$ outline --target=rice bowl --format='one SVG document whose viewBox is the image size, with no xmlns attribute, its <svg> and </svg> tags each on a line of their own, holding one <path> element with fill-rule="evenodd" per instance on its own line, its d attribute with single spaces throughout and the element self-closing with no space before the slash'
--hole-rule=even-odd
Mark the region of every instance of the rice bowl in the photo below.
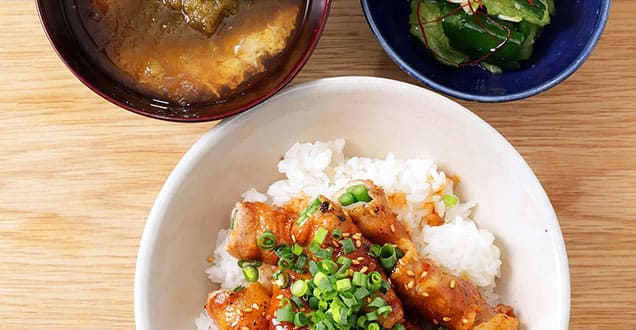
<svg viewBox="0 0 636 330">
<path fill-rule="evenodd" d="M 539 183 L 522 159 L 500 135 L 476 117 L 453 102 L 414 86 L 376 78 L 338 78 L 301 85 L 278 96 L 255 111 L 223 123 L 201 139 L 182 160 L 166 183 L 152 211 L 141 244 L 136 275 L 135 298 L 137 329 L 194 328 L 193 319 L 200 313 L 206 292 L 212 288 L 202 270 L 209 266 L 206 260 L 217 244 L 215 233 L 227 226 L 227 212 L 250 186 L 263 191 L 274 181 L 280 178 L 275 166 L 283 152 L 297 141 L 317 141 L 342 137 L 346 139 L 345 155 L 361 155 L 383 159 L 392 151 L 397 159 L 424 158 L 436 160 L 445 171 L 460 175 L 462 183 L 456 193 L 464 199 L 480 202 L 472 215 L 478 222 L 478 228 L 492 232 L 500 249 L 503 264 L 501 281 L 497 285 L 497 291 L 505 302 L 519 309 L 523 326 L 532 329 L 567 329 L 569 310 L 569 282 L 565 252 L 556 217 Z M 400 113 L 383 111 L 388 108 L 399 109 Z M 400 137 L 394 134 L 398 126 L 401 130 Z M 403 141 L 424 141 L 417 144 Z"/>
</svg>

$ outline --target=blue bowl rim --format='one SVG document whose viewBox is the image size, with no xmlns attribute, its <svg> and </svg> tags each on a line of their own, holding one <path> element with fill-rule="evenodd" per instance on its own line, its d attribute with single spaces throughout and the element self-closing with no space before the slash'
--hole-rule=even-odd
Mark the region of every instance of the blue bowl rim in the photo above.
<svg viewBox="0 0 636 330">
<path fill-rule="evenodd" d="M 370 11 L 369 2 L 374 0 L 361 0 L 361 5 L 368 24 L 383 49 L 389 56 L 403 71 L 425 84 L 448 95 L 469 101 L 486 102 L 492 103 L 497 102 L 507 102 L 521 99 L 529 97 L 550 89 L 566 79 L 576 71 L 587 59 L 591 54 L 598 42 L 605 28 L 608 18 L 611 5 L 611 0 L 603 0 L 602 6 L 599 15 L 600 17 L 599 24 L 583 49 L 573 61 L 561 72 L 551 79 L 535 87 L 530 88 L 520 92 L 503 95 L 491 96 L 467 93 L 451 88 L 445 86 L 436 82 L 425 75 L 415 70 L 394 51 L 389 45 L 387 41 L 382 35 Z"/>
</svg>

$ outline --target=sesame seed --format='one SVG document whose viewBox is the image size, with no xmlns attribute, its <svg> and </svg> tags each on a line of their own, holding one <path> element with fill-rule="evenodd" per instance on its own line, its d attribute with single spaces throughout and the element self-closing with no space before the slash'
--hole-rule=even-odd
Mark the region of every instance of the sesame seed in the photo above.
<svg viewBox="0 0 636 330">
<path fill-rule="evenodd" d="M 360 256 L 361 257 L 357 257 L 356 260 L 359 261 L 363 261 L 364 259 L 364 257 Z"/>
<path fill-rule="evenodd" d="M 437 319 L 434 318 L 433 321 L 434 324 L 437 325 L 440 323 L 438 322 Z"/>
<path fill-rule="evenodd" d="M 352 235 L 353 238 L 357 240 L 358 240 L 362 237 L 361 233 L 356 233 Z"/>
<path fill-rule="evenodd" d="M 406 263 L 402 260 L 404 259 L 399 259 L 398 263 L 399 263 L 400 266 L 406 266 Z"/>
<path fill-rule="evenodd" d="M 356 242 L 356 247 L 359 248 L 361 247 L 361 242 L 362 241 L 358 240 Z"/>
<path fill-rule="evenodd" d="M 442 319 L 444 322 L 448 322 L 452 320 L 451 319 L 450 317 L 445 317 L 447 316 L 443 317 Z"/>
<path fill-rule="evenodd" d="M 250 329 L 246 326 L 242 326 L 241 329 L 242 330 L 248 330 Z"/>
<path fill-rule="evenodd" d="M 252 312 L 253 310 L 252 308 L 248 307 L 244 309 L 243 308 L 243 312 L 248 313 Z"/>
<path fill-rule="evenodd" d="M 280 300 L 283 299 L 284 296 L 281 294 L 280 294 L 276 296 L 276 299 Z"/>
<path fill-rule="evenodd" d="M 468 324 L 468 319 L 464 318 L 462 318 L 462 323 L 466 324 L 467 322 Z"/>
<path fill-rule="evenodd" d="M 415 275 L 413 271 L 409 270 L 406 272 L 408 276 L 414 276 Z"/>
<path fill-rule="evenodd" d="M 243 312 L 241 310 L 237 310 L 237 314 L 240 316 L 243 316 Z"/>
<path fill-rule="evenodd" d="M 449 285 L 451 289 L 454 289 L 456 286 L 456 282 L 455 280 L 451 280 L 450 283 L 450 285 Z"/>
<path fill-rule="evenodd" d="M 425 271 L 420 274 L 420 278 L 423 278 L 427 276 L 428 274 L 429 273 Z"/>
<path fill-rule="evenodd" d="M 254 303 L 253 302 L 252 306 L 255 310 L 259 310 L 259 308 L 258 304 Z"/>
<path fill-rule="evenodd" d="M 392 223 L 390 226 L 391 231 L 394 233 L 395 233 L 395 227 Z"/>
<path fill-rule="evenodd" d="M 361 263 L 359 261 L 354 259 L 355 260 L 350 261 L 353 263 L 351 264 L 358 265 Z"/>
<path fill-rule="evenodd" d="M 345 238 L 350 236 L 351 234 L 347 232 L 346 232 L 342 234 L 344 236 L 342 237 L 346 237 Z"/>
<path fill-rule="evenodd" d="M 413 280 L 411 280 L 407 283 L 407 287 L 410 289 L 414 287 L 415 283 Z"/>
<path fill-rule="evenodd" d="M 291 237 L 293 242 L 296 242 L 296 238 L 294 234 L 292 234 Z"/>
<path fill-rule="evenodd" d="M 369 267 L 365 266 L 361 268 L 360 272 L 362 273 L 366 273 L 368 270 L 368 268 Z"/>
</svg>

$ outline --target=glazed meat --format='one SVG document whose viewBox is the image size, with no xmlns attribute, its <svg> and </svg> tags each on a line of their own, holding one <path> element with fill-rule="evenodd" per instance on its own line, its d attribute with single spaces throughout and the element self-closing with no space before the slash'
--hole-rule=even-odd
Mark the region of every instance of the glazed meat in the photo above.
<svg viewBox="0 0 636 330">
<path fill-rule="evenodd" d="M 278 262 L 278 258 L 273 251 L 260 249 L 257 244 L 257 237 L 267 230 L 271 231 L 277 239 L 277 244 L 285 244 L 289 245 L 293 244 L 291 237 L 291 232 L 292 226 L 296 219 L 296 215 L 292 214 L 281 208 L 273 207 L 264 203 L 252 202 L 241 202 L 236 205 L 232 212 L 232 221 L 230 237 L 226 249 L 231 255 L 240 260 L 260 260 L 266 263 L 274 265 Z"/>
<path fill-rule="evenodd" d="M 238 0 L 163 0 L 163 3 L 172 9 L 179 10 L 183 13 L 189 26 L 207 35 L 212 35 L 225 17 L 235 13 L 238 8 Z"/>
<path fill-rule="evenodd" d="M 476 329 L 484 330 L 489 329 L 496 329 L 507 330 L 518 329 L 519 323 L 510 307 L 501 305 L 494 308 L 489 305 L 473 285 L 455 276 L 445 273 L 435 266 L 430 260 L 418 256 L 415 246 L 395 215 L 389 208 L 384 191 L 370 181 L 358 182 L 352 184 L 364 184 L 372 200 L 367 203 L 357 203 L 350 206 L 348 212 L 358 225 L 364 236 L 372 237 L 375 244 L 393 243 L 405 254 L 399 261 L 391 275 L 392 282 L 405 306 L 411 308 L 424 317 L 440 325 L 453 330 Z"/>
<path fill-rule="evenodd" d="M 319 196 L 319 209 L 300 225 L 296 222 L 297 216 L 292 216 L 283 209 L 278 208 L 262 203 L 244 202 L 236 204 L 233 227 L 228 244 L 228 252 L 239 259 L 261 260 L 266 263 L 277 264 L 277 257 L 272 251 L 263 251 L 257 247 L 257 237 L 269 229 L 275 236 L 278 244 L 291 244 L 295 242 L 306 247 L 313 239 L 316 233 L 320 228 L 324 228 L 330 233 L 337 229 L 346 237 L 350 237 L 355 243 L 356 249 L 351 253 L 345 254 L 340 244 L 329 239 L 324 242 L 323 247 L 333 247 L 335 259 L 343 255 L 355 261 L 351 266 L 352 271 L 368 272 L 377 271 L 381 274 L 384 280 L 388 279 L 375 259 L 368 254 L 371 243 L 363 237 L 358 228 L 342 209 L 324 196 Z M 392 309 L 388 315 L 379 317 L 380 323 L 386 328 L 390 328 L 403 320 L 402 304 L 392 288 L 385 293 L 378 291 L 373 295 L 383 298 Z"/>
<path fill-rule="evenodd" d="M 206 309 L 209 315 L 215 322 L 219 329 L 251 329 L 255 330 L 260 329 L 267 329 L 268 323 L 265 316 L 270 299 L 270 294 L 259 283 L 253 283 L 238 291 L 230 290 L 221 290 L 209 293 L 206 305 Z"/>
<path fill-rule="evenodd" d="M 364 185 L 367 189 L 368 194 L 371 198 L 371 202 L 359 202 L 344 208 L 355 223 L 360 229 L 363 235 L 375 243 L 392 242 L 396 242 L 401 238 L 405 238 L 409 237 L 407 232 L 402 223 L 396 217 L 390 207 L 383 189 L 369 180 L 355 180 L 350 182 L 347 186 Z M 346 190 L 344 189 L 337 194 L 337 197 Z"/>
<path fill-rule="evenodd" d="M 386 281 L 386 275 L 374 258 L 369 255 L 369 250 L 371 243 L 361 234 L 359 229 L 353 222 L 350 217 L 345 214 L 339 206 L 335 204 L 324 196 L 319 196 L 320 206 L 318 210 L 312 215 L 301 225 L 294 225 L 293 230 L 294 237 L 298 243 L 302 245 L 307 244 L 314 239 L 314 234 L 321 228 L 325 228 L 330 233 L 337 229 L 341 231 L 344 237 L 351 237 L 355 243 L 356 249 L 351 253 L 345 254 L 341 246 L 334 241 L 326 242 L 326 246 L 333 246 L 335 251 L 336 259 L 342 255 L 356 261 L 351 267 L 354 272 L 359 271 L 365 273 L 378 271 Z M 394 325 L 403 321 L 404 316 L 401 302 L 393 289 L 389 289 L 386 294 L 379 291 L 373 295 L 384 299 L 393 310 L 385 317 L 380 317 L 379 320 L 382 327 L 390 329 Z"/>
</svg>

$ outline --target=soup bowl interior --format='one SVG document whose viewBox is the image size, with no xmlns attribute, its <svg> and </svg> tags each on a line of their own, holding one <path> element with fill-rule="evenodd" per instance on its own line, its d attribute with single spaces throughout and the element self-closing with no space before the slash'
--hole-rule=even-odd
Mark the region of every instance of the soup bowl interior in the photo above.
<svg viewBox="0 0 636 330">
<path fill-rule="evenodd" d="M 534 46 L 534 51 L 530 60 L 525 62 L 520 70 L 505 71 L 500 74 L 493 74 L 477 66 L 459 69 L 441 64 L 428 53 L 422 43 L 410 34 L 408 19 L 410 11 L 410 0 L 387 1 L 362 0 L 363 9 L 370 26 L 384 50 L 400 68 L 423 83 L 446 94 L 468 100 L 487 102 L 495 102 L 510 101 L 534 95 L 555 86 L 576 71 L 588 57 L 597 43 L 603 31 L 609 14 L 610 0 L 568 0 L 556 1 L 556 14 L 549 25 L 545 27 Z"/>
<path fill-rule="evenodd" d="M 378 78 L 351 77 L 326 79 L 299 85 L 285 91 L 252 110 L 223 122 L 206 134 L 188 151 L 165 183 L 150 213 L 140 246 L 135 277 L 135 313 L 137 330 L 191 329 L 194 319 L 203 309 L 207 293 L 214 288 L 203 272 L 209 266 L 207 259 L 215 248 L 218 230 L 229 227 L 230 211 L 243 192 L 251 187 L 264 191 L 268 185 L 281 178 L 276 165 L 285 151 L 297 141 L 310 141 L 346 138 L 346 155 L 384 157 L 391 151 L 398 157 L 420 157 L 434 159 L 443 170 L 461 177 L 458 193 L 463 199 L 479 203 L 473 215 L 479 226 L 492 231 L 502 252 L 503 272 L 496 289 L 504 302 L 514 307 L 525 329 L 549 329 L 564 330 L 568 328 L 570 295 L 568 264 L 559 224 L 551 205 L 537 178 L 510 144 L 489 125 L 461 106 L 445 98 L 416 86 Z"/>
<path fill-rule="evenodd" d="M 96 93 L 111 102 L 127 110 L 150 117 L 173 121 L 204 121 L 220 119 L 248 109 L 272 96 L 292 80 L 309 58 L 317 43 L 326 22 L 331 0 L 306 0 L 293 36 L 283 53 L 280 64 L 256 76 L 253 82 L 241 84 L 239 92 L 218 100 L 184 105 L 167 102 L 151 96 L 123 81 L 120 74 L 115 73 L 116 67 L 110 63 L 96 59 L 94 55 L 96 46 L 82 29 L 72 28 L 72 24 L 76 24 L 77 8 L 73 1 L 61 0 L 50 1 L 44 0 L 37 0 L 38 11 L 44 28 L 51 43 L 60 57 L 77 78 Z"/>
</svg>

